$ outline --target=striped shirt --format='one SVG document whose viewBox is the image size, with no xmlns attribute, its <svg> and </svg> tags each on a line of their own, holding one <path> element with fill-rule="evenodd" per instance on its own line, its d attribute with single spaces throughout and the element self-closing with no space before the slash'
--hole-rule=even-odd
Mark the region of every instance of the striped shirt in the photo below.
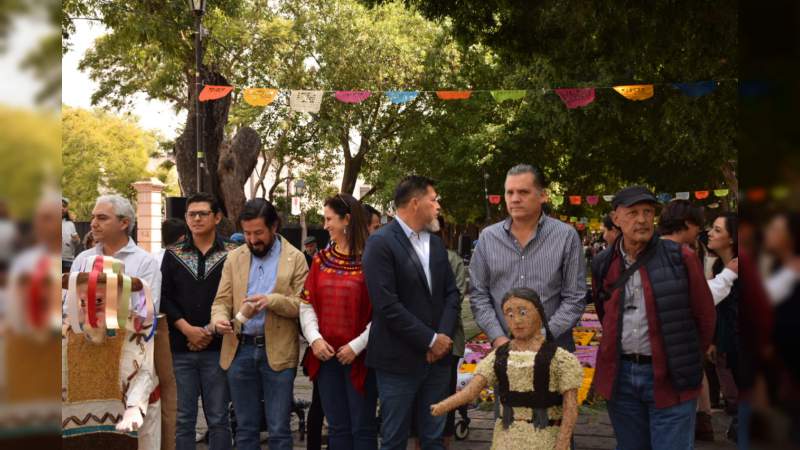
<svg viewBox="0 0 800 450">
<path fill-rule="evenodd" d="M 542 214 L 534 235 L 523 249 L 511 232 L 511 219 L 491 225 L 482 231 L 469 267 L 470 279 L 470 303 L 476 322 L 492 341 L 499 336 L 508 336 L 508 328 L 502 312 L 501 303 L 503 296 L 512 288 L 526 287 L 534 290 L 542 301 L 550 329 L 559 345 L 573 349 L 571 330 L 577 323 L 585 308 L 586 280 L 586 267 L 579 235 L 573 227 Z"/>
</svg>

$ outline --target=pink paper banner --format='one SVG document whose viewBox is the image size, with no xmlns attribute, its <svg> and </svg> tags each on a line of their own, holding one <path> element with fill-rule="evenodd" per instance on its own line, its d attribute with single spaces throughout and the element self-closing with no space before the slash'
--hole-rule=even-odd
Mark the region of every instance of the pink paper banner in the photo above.
<svg viewBox="0 0 800 450">
<path fill-rule="evenodd" d="M 590 205 L 597 205 L 599 201 L 599 196 L 595 195 L 591 195 L 586 197 L 587 203 Z"/>
<path fill-rule="evenodd" d="M 597 357 L 598 347 L 594 346 L 576 346 L 576 350 L 575 354 L 582 366 L 595 367 Z"/>
<path fill-rule="evenodd" d="M 481 361 L 484 357 L 484 355 L 480 353 L 469 353 L 464 356 L 464 362 L 470 364 L 475 364 Z"/>
<path fill-rule="evenodd" d="M 555 89 L 556 94 L 561 98 L 562 102 L 566 105 L 568 109 L 573 109 L 585 106 L 591 103 L 595 100 L 595 88 L 567 88 L 565 89 Z"/>
<path fill-rule="evenodd" d="M 601 324 L 600 321 L 594 320 L 582 320 L 580 326 L 588 328 L 601 328 Z"/>
<path fill-rule="evenodd" d="M 341 102 L 354 104 L 359 103 L 367 99 L 371 95 L 371 91 L 366 90 L 362 91 L 335 91 L 335 98 Z"/>
</svg>

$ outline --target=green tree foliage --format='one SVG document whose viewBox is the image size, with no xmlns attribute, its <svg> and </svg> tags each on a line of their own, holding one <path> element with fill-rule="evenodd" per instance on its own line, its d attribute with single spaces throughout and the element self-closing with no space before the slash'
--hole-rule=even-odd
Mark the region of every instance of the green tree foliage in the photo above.
<svg viewBox="0 0 800 450">
<path fill-rule="evenodd" d="M 157 145 L 156 137 L 152 133 L 145 131 L 138 127 L 132 118 L 116 116 L 101 110 L 92 111 L 64 106 L 62 110 L 62 150 L 63 166 L 62 191 L 72 201 L 71 209 L 80 220 L 88 220 L 96 197 L 104 193 L 117 193 L 134 200 L 135 192 L 131 184 L 149 176 L 147 169 L 148 155 L 153 152 Z"/>
<path fill-rule="evenodd" d="M 553 182 L 554 193 L 595 194 L 611 193 L 625 184 L 644 183 L 656 190 L 670 192 L 726 186 L 735 190 L 736 148 L 736 7 L 731 3 L 661 0 L 644 4 L 632 2 L 584 2 L 569 0 L 550 0 L 533 2 L 406 0 L 406 6 L 450 25 L 454 36 L 462 45 L 464 63 L 461 74 L 473 86 L 484 88 L 529 89 L 526 99 L 495 106 L 487 93 L 484 106 L 462 105 L 467 114 L 437 118 L 451 125 L 419 126 L 420 136 L 402 141 L 408 147 L 409 169 L 418 158 L 441 159 L 424 150 L 431 140 L 447 141 L 450 148 L 471 147 L 470 156 L 458 154 L 465 166 L 447 168 L 449 173 L 470 174 L 473 211 L 458 215 L 462 221 L 481 216 L 482 198 L 473 196 L 482 186 L 474 162 L 489 174 L 489 193 L 502 193 L 504 172 L 519 161 L 538 164 Z M 553 93 L 542 94 L 542 88 L 609 86 L 657 82 L 655 97 L 642 102 L 631 102 L 610 89 L 598 89 L 596 102 L 579 110 L 568 110 Z M 667 83 L 710 79 L 722 80 L 715 93 L 695 99 L 684 96 Z M 561 207 L 569 214 L 599 213 L 603 205 L 596 208 Z M 424 163 L 417 166 L 424 171 L 435 171 L 444 165 Z M 462 135 L 443 136 L 449 128 L 461 131 Z M 366 0 L 366 4 L 383 5 L 392 1 Z M 485 125 L 479 126 L 472 119 L 476 114 Z"/>
<path fill-rule="evenodd" d="M 47 186 L 57 190 L 57 181 L 61 178 L 60 153 L 60 125 L 56 116 L 9 108 L 0 106 L 0 160 L 4 161 L 0 166 L 0 201 L 6 201 L 13 216 L 18 219 L 29 219 L 43 188 Z"/>
</svg>

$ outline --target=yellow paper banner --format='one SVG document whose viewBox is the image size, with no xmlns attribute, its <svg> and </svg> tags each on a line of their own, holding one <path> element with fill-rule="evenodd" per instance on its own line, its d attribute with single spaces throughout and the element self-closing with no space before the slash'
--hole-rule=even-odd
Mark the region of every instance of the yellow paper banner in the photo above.
<svg viewBox="0 0 800 450">
<path fill-rule="evenodd" d="M 630 100 L 639 101 L 647 99 L 654 95 L 654 88 L 652 84 L 648 84 L 646 85 L 631 85 L 615 86 L 613 89 L 626 98 Z"/>
<path fill-rule="evenodd" d="M 273 102 L 278 93 L 278 89 L 264 88 L 248 88 L 243 91 L 243 99 L 249 104 L 253 106 L 266 106 Z"/>
<path fill-rule="evenodd" d="M 577 345 L 588 346 L 595 334 L 595 331 L 577 331 L 573 330 L 573 339 Z"/>
</svg>

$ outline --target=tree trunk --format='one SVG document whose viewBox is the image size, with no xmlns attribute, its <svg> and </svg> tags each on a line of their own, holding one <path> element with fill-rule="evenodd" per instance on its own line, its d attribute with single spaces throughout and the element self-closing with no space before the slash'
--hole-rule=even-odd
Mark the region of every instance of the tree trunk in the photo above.
<svg viewBox="0 0 800 450">
<path fill-rule="evenodd" d="M 304 242 L 308 235 L 308 231 L 307 224 L 305 220 L 305 211 L 302 210 L 302 205 L 301 207 L 301 211 L 299 217 L 299 222 L 301 230 L 301 240 L 300 238 L 301 246 L 303 242 Z"/>
<path fill-rule="evenodd" d="M 732 198 L 739 200 L 738 177 L 737 179 L 735 168 L 732 162 L 726 160 L 721 167 L 722 172 L 725 179 L 726 183 L 732 194 Z"/>
<path fill-rule="evenodd" d="M 224 136 L 224 128 L 228 121 L 228 115 L 232 97 L 226 96 L 225 98 L 201 103 L 200 107 L 203 114 L 203 130 L 202 140 L 205 153 L 202 190 L 216 196 L 220 201 L 222 209 L 227 214 L 227 206 L 224 202 L 217 173 L 219 158 L 219 148 Z M 181 190 L 187 196 L 197 192 L 196 184 L 196 140 L 195 135 L 196 111 L 193 93 L 193 80 L 189 80 L 189 95 L 190 99 L 186 122 L 183 133 L 177 138 L 174 147 L 175 157 Z M 205 68 L 201 68 L 201 74 L 205 83 L 215 85 L 228 85 L 228 81 L 220 74 L 216 72 L 210 72 Z"/>
<path fill-rule="evenodd" d="M 366 138 L 362 138 L 358 153 L 354 156 L 349 158 L 345 157 L 345 165 L 341 188 L 341 193 L 353 194 L 359 174 L 363 165 L 365 157 L 370 148 L 369 142 Z"/>
<path fill-rule="evenodd" d="M 258 160 L 261 149 L 261 141 L 256 131 L 249 127 L 243 127 L 236 134 L 232 141 L 223 143 L 220 147 L 217 174 L 221 199 L 227 207 L 227 217 L 235 224 L 246 200 L 244 189 L 247 180 L 252 173 Z"/>
</svg>

